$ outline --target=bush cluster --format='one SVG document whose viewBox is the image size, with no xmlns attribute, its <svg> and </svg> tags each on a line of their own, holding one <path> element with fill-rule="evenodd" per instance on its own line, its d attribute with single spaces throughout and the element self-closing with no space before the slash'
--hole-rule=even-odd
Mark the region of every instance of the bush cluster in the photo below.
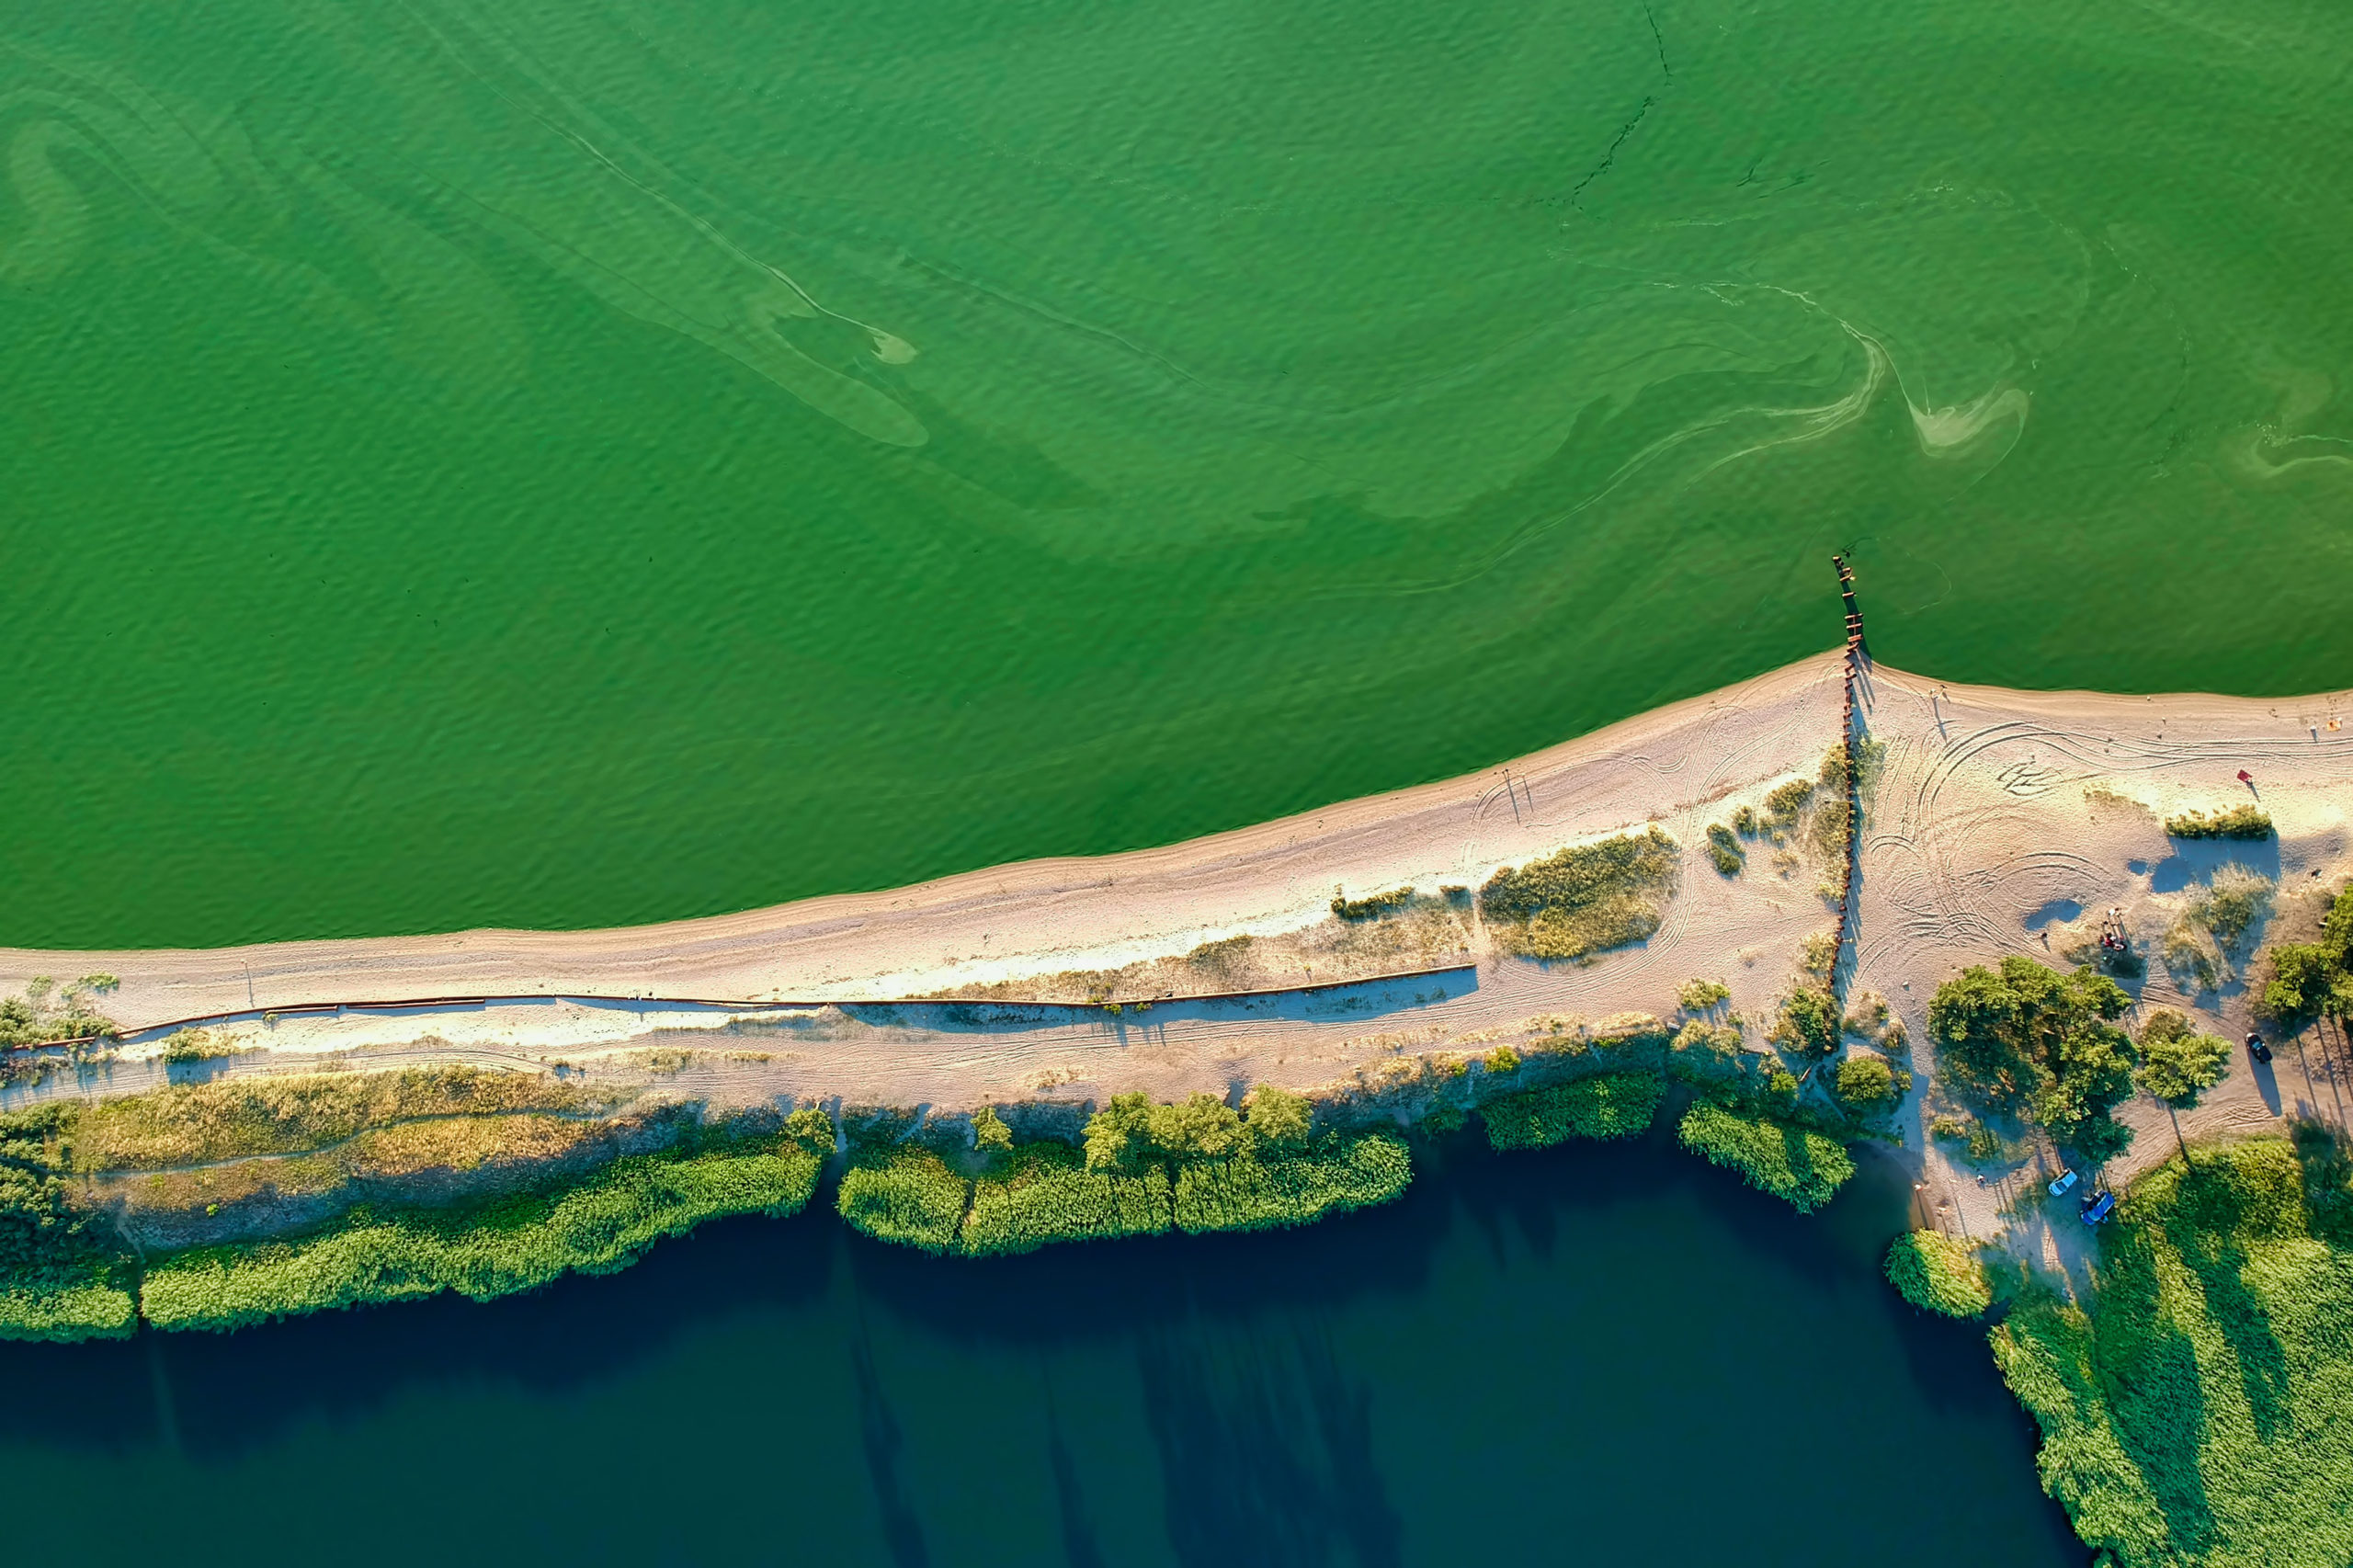
<svg viewBox="0 0 2353 1568">
<path fill-rule="evenodd" d="M 1985 1273 L 1973 1249 L 1965 1243 L 1938 1232 L 1907 1232 L 1892 1243 L 1884 1263 L 1886 1276 L 1905 1301 L 1921 1309 L 1961 1319 L 1979 1315 L 1991 1305 L 1991 1294 Z"/>
<path fill-rule="evenodd" d="M 1665 1091 L 1665 1079 L 1656 1073 L 1620 1073 L 1587 1078 L 1563 1085 L 1507 1096 L 1483 1103 L 1479 1109 L 1491 1146 L 1499 1151 L 1552 1146 L 1573 1137 L 1605 1140 L 1636 1136 L 1651 1126 Z"/>
<path fill-rule="evenodd" d="M 1709 1102 L 1693 1105 L 1680 1124 L 1678 1136 L 1685 1146 L 1718 1165 L 1737 1172 L 1752 1187 L 1789 1201 L 1802 1212 L 1809 1212 L 1827 1202 L 1855 1172 L 1851 1159 L 1841 1143 L 1823 1134 L 1762 1118 L 1739 1115 Z"/>
<path fill-rule="evenodd" d="M 1089 1119 L 1081 1150 L 1049 1141 L 988 1150 L 976 1177 L 956 1172 L 937 1152 L 912 1142 L 870 1147 L 860 1153 L 841 1182 L 836 1208 L 850 1225 L 879 1239 L 944 1254 L 994 1256 L 1024 1253 L 1055 1243 L 1164 1233 L 1254 1230 L 1303 1224 L 1332 1213 L 1393 1200 L 1411 1181 L 1410 1160 L 1403 1142 L 1385 1134 L 1313 1137 L 1312 1107 L 1302 1096 L 1261 1085 L 1237 1111 L 1207 1094 L 1172 1104 L 1156 1104 L 1142 1094 L 1116 1096 Z"/>
<path fill-rule="evenodd" d="M 1710 858 L 1719 872 L 1728 877 L 1738 875 L 1745 866 L 1745 855 L 1734 832 L 1722 824 L 1713 824 L 1706 829 Z"/>
<path fill-rule="evenodd" d="M 2245 803 L 2215 812 L 2189 811 L 2167 818 L 2164 824 L 2167 835 L 2187 839 L 2262 840 L 2274 836 L 2274 826 L 2268 813 L 2253 804 Z"/>
<path fill-rule="evenodd" d="M 1330 904 L 1331 912 L 1340 919 L 1353 921 L 1374 918 L 1409 906 L 1416 896 L 1412 886 L 1403 886 L 1356 899 L 1348 899 L 1342 891 L 1336 889 Z"/>
</svg>

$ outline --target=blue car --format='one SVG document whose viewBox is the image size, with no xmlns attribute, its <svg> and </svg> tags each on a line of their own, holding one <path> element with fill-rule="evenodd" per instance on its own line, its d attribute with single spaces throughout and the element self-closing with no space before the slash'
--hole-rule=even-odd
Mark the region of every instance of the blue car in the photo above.
<svg viewBox="0 0 2353 1568">
<path fill-rule="evenodd" d="M 2117 1200 L 2113 1192 L 2102 1191 L 2096 1194 L 2083 1208 L 2081 1217 L 2086 1224 L 2096 1225 L 2109 1218 L 2116 1206 Z"/>
</svg>

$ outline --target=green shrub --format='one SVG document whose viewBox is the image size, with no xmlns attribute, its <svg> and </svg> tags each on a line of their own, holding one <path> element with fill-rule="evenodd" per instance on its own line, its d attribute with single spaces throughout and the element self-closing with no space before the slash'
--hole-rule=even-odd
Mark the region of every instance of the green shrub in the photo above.
<svg viewBox="0 0 2353 1568">
<path fill-rule="evenodd" d="M 1705 1102 L 1691 1107 L 1678 1128 L 1683 1144 L 1718 1165 L 1737 1172 L 1752 1187 L 1787 1200 L 1802 1212 L 1809 1212 L 1825 1203 L 1854 1173 L 1853 1162 L 1840 1144 L 1826 1136 L 1766 1119 L 1743 1117 Z"/>
<path fill-rule="evenodd" d="M 1960 1318 L 1978 1316 L 1991 1305 L 1991 1295 L 1984 1271 L 1973 1249 L 1964 1243 L 1938 1232 L 1910 1232 L 1894 1239 L 1885 1259 L 1885 1274 L 1905 1301 L 1921 1309 Z"/>
<path fill-rule="evenodd" d="M 1507 1044 L 1496 1046 L 1483 1060 L 1483 1066 L 1492 1074 L 1503 1074 L 1516 1071 L 1521 1064 L 1522 1059 L 1518 1051 Z"/>
<path fill-rule="evenodd" d="M 1330 904 L 1333 915 L 1344 920 L 1358 921 L 1373 918 L 1410 906 L 1415 897 L 1415 891 L 1411 886 L 1403 886 L 1351 901 L 1337 888 Z"/>
<path fill-rule="evenodd" d="M 1761 834 L 1764 825 L 1753 807 L 1743 805 L 1734 812 L 1731 824 L 1737 835 L 1745 838 L 1754 838 Z"/>
<path fill-rule="evenodd" d="M 1793 824 L 1812 801 L 1815 787 L 1812 779 L 1793 778 L 1779 786 L 1767 795 L 1765 819 L 1768 826 L 1785 827 Z"/>
<path fill-rule="evenodd" d="M 1902 1086 L 1898 1087 L 1898 1074 L 1884 1059 L 1872 1055 L 1850 1055 L 1838 1064 L 1835 1084 L 1837 1098 L 1850 1107 L 1866 1110 L 1881 1108 L 1909 1089 L 1909 1075 L 1904 1074 Z"/>
<path fill-rule="evenodd" d="M 956 1246 L 972 1185 L 947 1165 L 937 1153 L 916 1144 L 903 1144 L 863 1155 L 844 1174 L 836 1193 L 836 1212 L 856 1230 L 875 1238 L 940 1254 Z"/>
<path fill-rule="evenodd" d="M 1482 909 L 1507 949 L 1538 959 L 1568 960 L 1644 939 L 1656 931 L 1676 866 L 1676 845 L 1654 824 L 1644 832 L 1565 849 L 1547 858 L 1498 871 L 1480 892 Z"/>
<path fill-rule="evenodd" d="M 1088 1169 L 1082 1155 L 1064 1145 L 1048 1142 L 1023 1145 L 972 1186 L 970 1211 L 962 1217 L 957 1249 L 969 1256 L 995 1256 L 1025 1253 L 1051 1244 L 1163 1233 L 1171 1228 L 1172 1194 L 1166 1172 L 1155 1165 L 1134 1176 Z"/>
<path fill-rule="evenodd" d="M 2276 887 L 2272 879 L 2241 865 L 2219 867 L 2205 888 L 2191 898 L 2187 910 L 2188 917 L 2206 929 L 2225 954 L 2236 954 L 2253 929 L 2268 917 Z"/>
<path fill-rule="evenodd" d="M 2122 1563 L 2241 1568 L 2337 1568 L 2353 1560 L 2353 1513 L 2346 1507 L 2346 1477 L 2353 1471 L 2353 1256 L 2343 1150 L 2325 1130 L 2305 1124 L 2290 1141 L 2268 1136 L 2200 1153 L 2188 1170 L 2177 1162 L 2140 1177 L 2115 1223 L 2101 1227 L 2088 1312 L 2047 1290 L 2029 1290 L 1990 1336 L 2002 1374 L 2043 1432 L 2038 1464 L 2045 1489 L 2066 1507 L 2084 1540 Z"/>
<path fill-rule="evenodd" d="M 1483 1104 L 1479 1109 L 1491 1146 L 1500 1151 L 1552 1146 L 1573 1137 L 1604 1140 L 1636 1136 L 1651 1125 L 1664 1093 L 1665 1080 L 1654 1072 L 1608 1074 L 1506 1096 Z"/>
<path fill-rule="evenodd" d="M 63 1342 L 130 1336 L 136 1325 L 136 1310 L 125 1270 L 104 1263 L 79 1267 L 21 1271 L 0 1276 L 0 1339 Z"/>
<path fill-rule="evenodd" d="M 1745 867 L 1745 853 L 1733 831 L 1720 823 L 1706 828 L 1710 857 L 1719 872 L 1728 877 L 1737 875 Z"/>
<path fill-rule="evenodd" d="M 1825 988 L 1804 986 L 1791 993 L 1783 1001 L 1772 1035 L 1775 1044 L 1806 1054 L 1825 1055 L 1836 1050 L 1839 1041 L 1841 1022 L 1836 997 Z"/>
<path fill-rule="evenodd" d="M 2165 831 L 2171 836 L 2188 839 L 2259 840 L 2273 837 L 2274 826 L 2267 813 L 2255 805 L 2245 803 L 2221 812 L 2208 812 L 2190 811 L 2165 819 Z"/>
<path fill-rule="evenodd" d="M 1191 1233 L 1274 1228 L 1309 1223 L 1329 1213 L 1391 1201 L 1411 1182 L 1411 1160 L 1402 1141 L 1385 1134 L 1366 1134 L 1286 1153 L 1269 1143 L 1221 1157 L 1143 1164 L 1133 1174 L 1094 1168 L 1075 1152 L 1056 1144 L 1027 1144 L 971 1186 L 971 1210 L 964 1216 L 957 1249 L 971 1256 L 1024 1253 L 1055 1243 L 1164 1233 L 1174 1227 Z"/>
<path fill-rule="evenodd" d="M 1720 981 L 1694 979 L 1683 984 L 1678 993 L 1678 1003 L 1685 1012 L 1692 1014 L 1705 1014 L 1728 1002 L 1731 994 L 1728 986 Z"/>
<path fill-rule="evenodd" d="M 1670 1040 L 1665 1065 L 1668 1075 L 1683 1082 L 1715 1085 L 1745 1077 L 1750 1069 L 1751 1054 L 1745 1048 L 1740 1028 L 1733 1025 L 1719 1025 L 1697 1018 L 1688 1021 Z"/>
<path fill-rule="evenodd" d="M 1411 1181 L 1411 1158 L 1403 1142 L 1384 1134 L 1367 1134 L 1335 1143 L 1330 1149 L 1265 1160 L 1246 1154 L 1230 1160 L 1204 1162 L 1180 1167 L 1175 1185 L 1174 1218 L 1178 1228 L 1189 1233 L 1269 1229 L 1311 1223 L 1325 1215 L 1389 1202 L 1401 1195 Z"/>
<path fill-rule="evenodd" d="M 238 1045 L 232 1040 L 218 1036 L 209 1029 L 194 1028 L 176 1031 L 164 1041 L 159 1053 L 163 1061 L 170 1064 L 181 1064 L 237 1055 L 252 1048 Z"/>
<path fill-rule="evenodd" d="M 603 1275 L 629 1266 L 655 1242 L 726 1214 L 790 1214 L 805 1205 L 815 1186 L 821 1160 L 803 1144 L 782 1135 L 733 1140 L 620 1159 L 572 1187 L 472 1209 L 407 1211 L 381 1218 L 356 1210 L 329 1230 L 292 1241 L 198 1249 L 165 1258 L 146 1269 L 140 1296 L 143 1315 L 160 1328 L 223 1330 L 305 1312 L 457 1291 L 479 1301 L 534 1289 L 569 1272 Z"/>
</svg>

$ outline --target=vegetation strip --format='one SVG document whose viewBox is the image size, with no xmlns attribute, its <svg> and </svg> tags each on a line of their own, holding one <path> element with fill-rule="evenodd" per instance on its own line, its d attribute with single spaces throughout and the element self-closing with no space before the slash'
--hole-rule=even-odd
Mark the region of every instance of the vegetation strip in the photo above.
<svg viewBox="0 0 2353 1568">
<path fill-rule="evenodd" d="M 283 1243 L 199 1249 L 172 1256 L 145 1271 L 139 1296 L 142 1316 L 161 1329 L 228 1329 L 300 1313 L 456 1291 L 479 1301 L 534 1289 L 568 1273 L 604 1274 L 628 1267 L 656 1241 L 727 1214 L 788 1215 L 804 1207 L 816 1184 L 823 1156 L 804 1140 L 782 1134 L 713 1137 L 702 1147 L 621 1158 L 574 1187 L 468 1210 L 417 1210 L 380 1218 L 358 1209 L 329 1231 Z"/>
<path fill-rule="evenodd" d="M 2102 1234 L 2086 1311 L 2037 1278 L 2014 1271 L 2007 1286 L 2014 1310 L 1990 1335 L 2001 1372 L 2044 1433 L 2038 1466 L 2046 1490 L 2067 1508 L 2081 1537 L 2120 1568 L 2339 1568 L 2353 1558 L 2353 1513 L 2346 1508 L 2346 1479 L 2353 1471 L 2353 1162 L 2330 1130 L 2305 1122 L 2288 1138 L 2266 1137 L 2198 1153 L 2142 1177 Z"/>
</svg>

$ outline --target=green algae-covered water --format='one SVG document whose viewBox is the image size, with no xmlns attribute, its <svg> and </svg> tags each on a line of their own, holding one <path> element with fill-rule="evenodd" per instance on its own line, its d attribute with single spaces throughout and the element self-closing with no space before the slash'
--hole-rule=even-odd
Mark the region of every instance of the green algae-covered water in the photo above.
<svg viewBox="0 0 2353 1568">
<path fill-rule="evenodd" d="M 0 943 L 135 945 L 684 916 L 1035 855 L 1132 847 L 1471 768 L 1834 643 L 1831 549 L 1854 550 L 1879 656 L 1955 679 L 2275 692 L 2343 686 L 2352 640 L 2333 600 L 2351 553 L 2353 30 L 2319 0 L 1969 5 L 1609 3 L 743 4 L 229 0 L 204 6 L 7 5 L 0 8 L 0 540 L 10 615 L 0 696 Z"/>
</svg>

